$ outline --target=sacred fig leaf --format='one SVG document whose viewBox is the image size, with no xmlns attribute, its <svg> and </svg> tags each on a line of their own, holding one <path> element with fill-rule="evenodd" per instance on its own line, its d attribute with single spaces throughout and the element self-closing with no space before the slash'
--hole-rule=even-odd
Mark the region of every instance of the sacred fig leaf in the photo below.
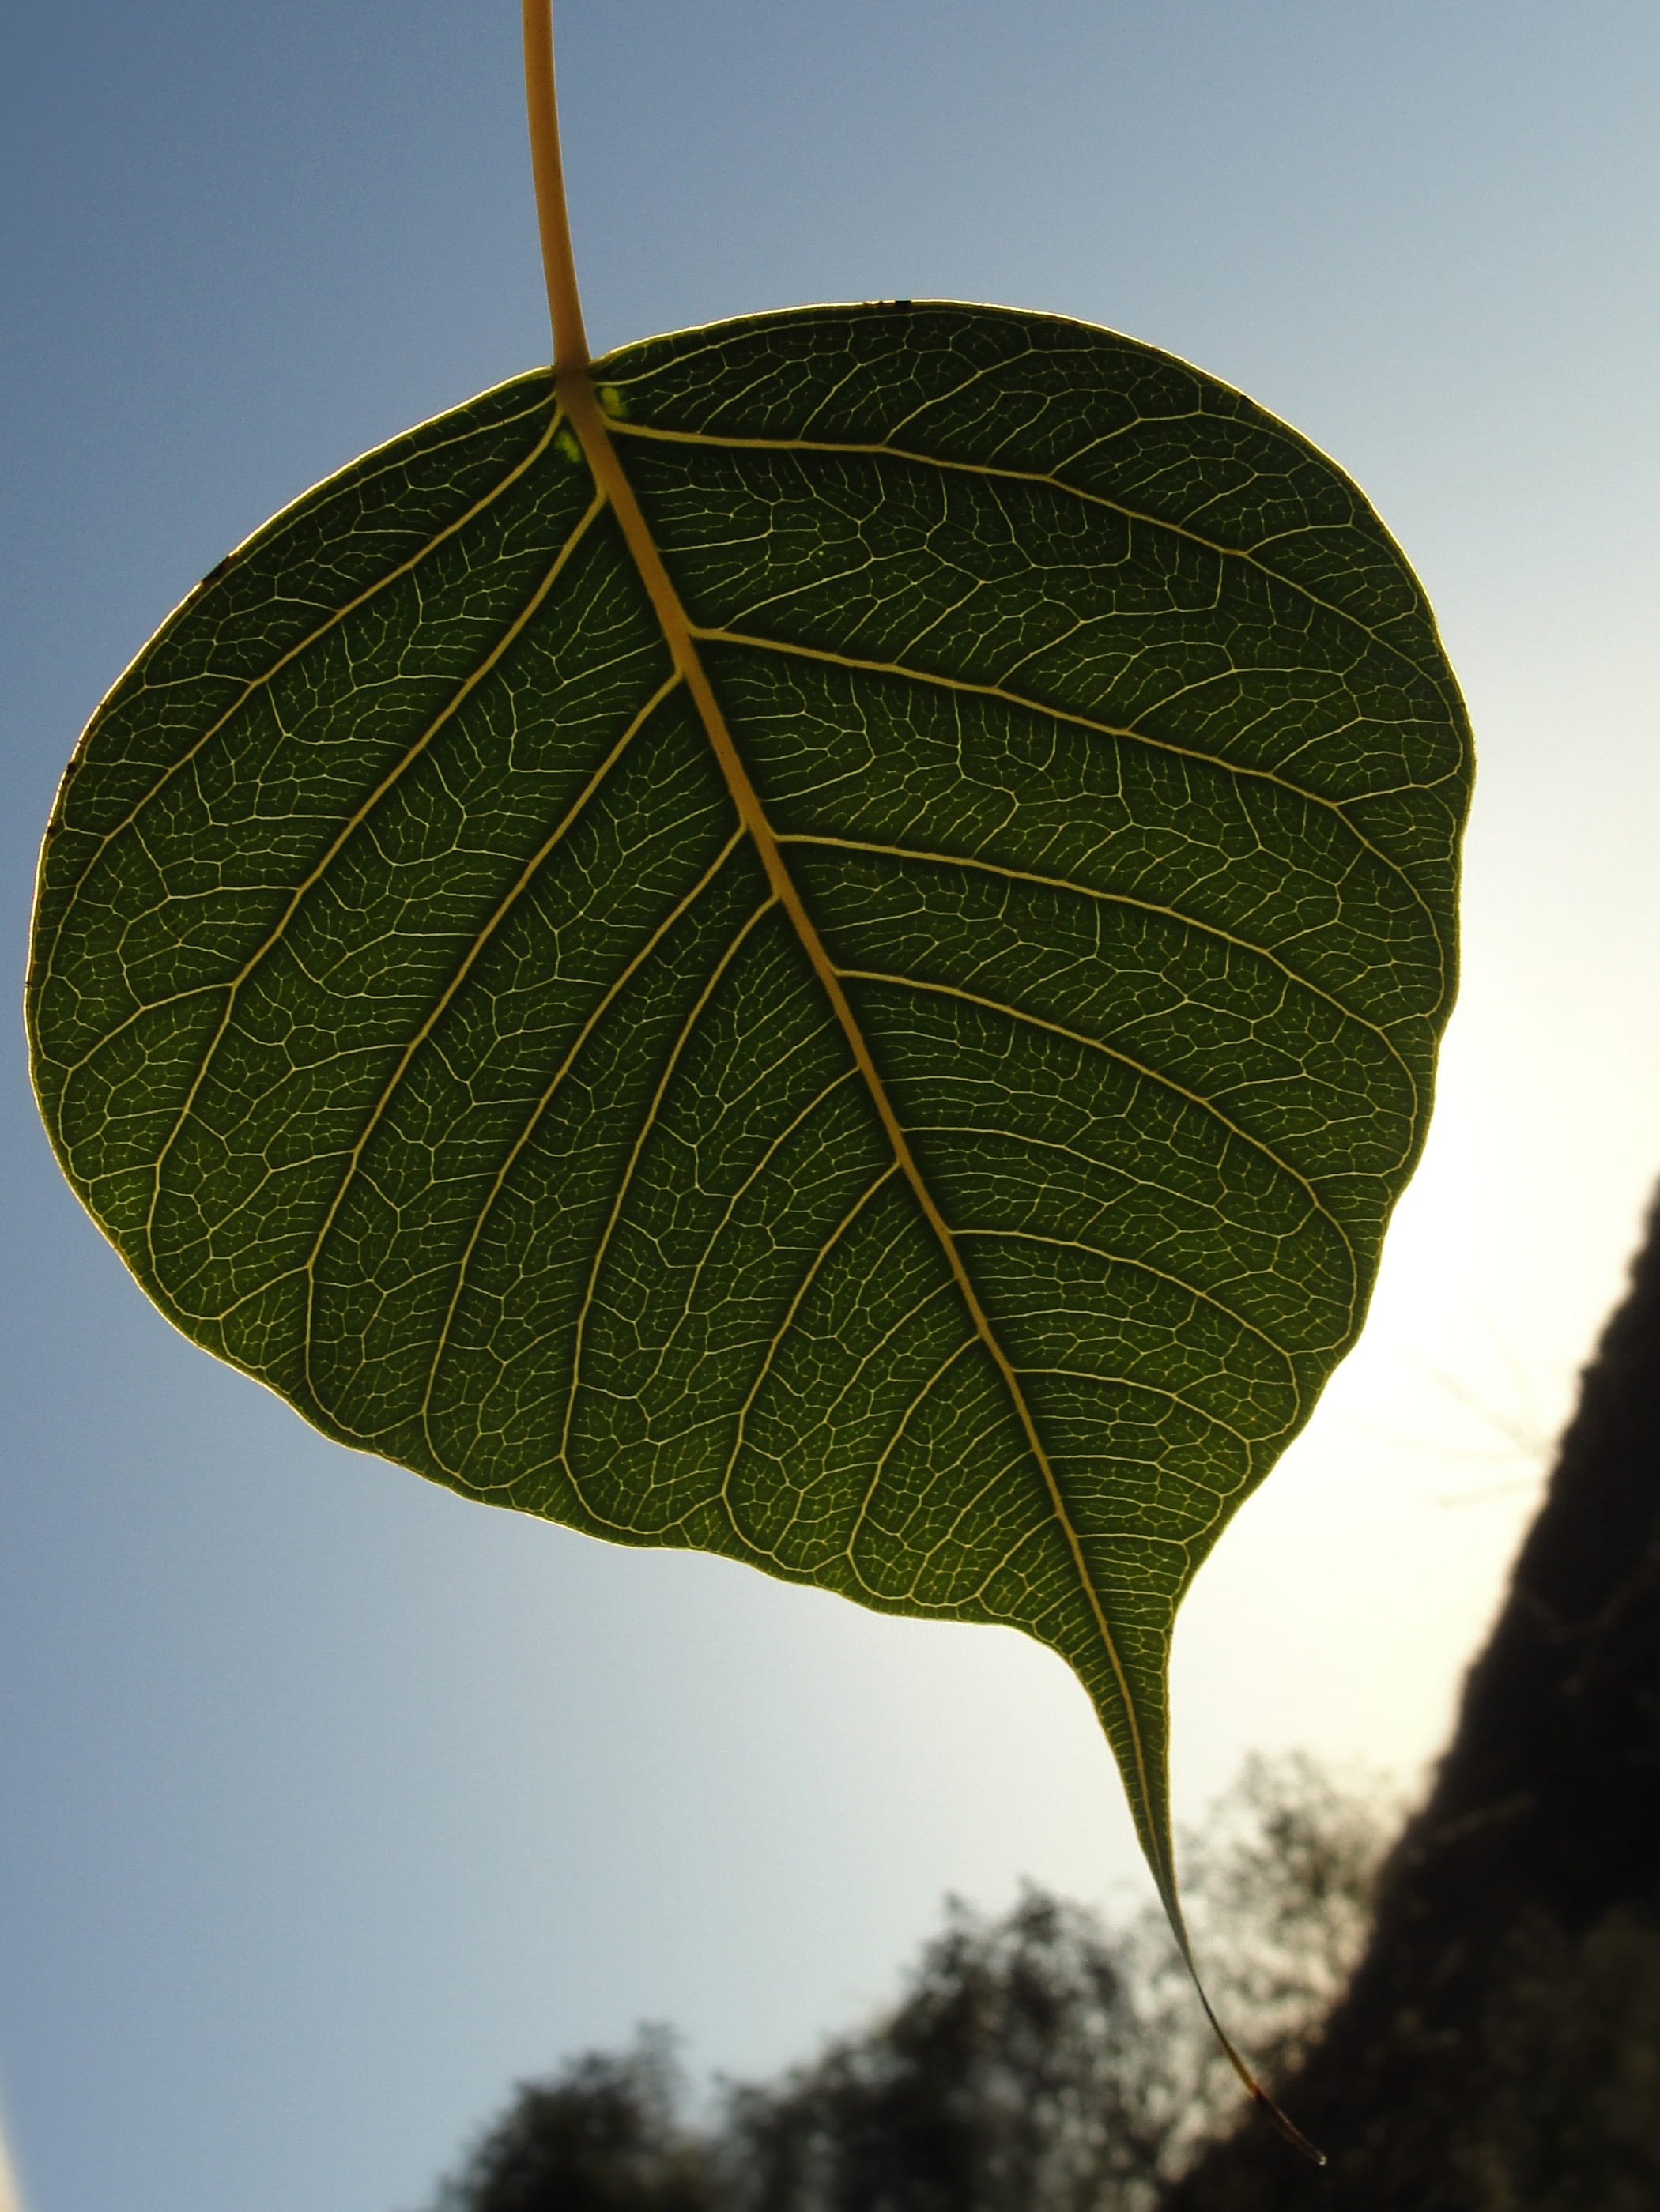
<svg viewBox="0 0 1660 2212">
<path fill-rule="evenodd" d="M 1299 1428 L 1360 1325 L 1388 1215 L 1422 1144 L 1437 1039 L 1452 993 L 1455 867 L 1470 761 L 1463 710 L 1419 586 L 1365 500 L 1325 457 L 1237 392 L 1151 347 L 1078 323 L 974 306 L 901 302 L 775 313 L 627 347 L 581 378 L 525 375 L 397 440 L 308 494 L 232 556 L 169 620 L 97 713 L 62 787 L 43 861 L 28 1001 L 37 1087 L 64 1171 L 153 1299 L 190 1338 L 272 1387 L 327 1434 L 475 1496 L 629 1544 L 703 1547 L 891 1612 L 1014 1625 L 1065 1655 L 1101 1714 L 1158 1886 L 1174 1911 L 1166 1792 L 1166 1664 L 1177 1605 L 1218 1532 Z"/>
</svg>

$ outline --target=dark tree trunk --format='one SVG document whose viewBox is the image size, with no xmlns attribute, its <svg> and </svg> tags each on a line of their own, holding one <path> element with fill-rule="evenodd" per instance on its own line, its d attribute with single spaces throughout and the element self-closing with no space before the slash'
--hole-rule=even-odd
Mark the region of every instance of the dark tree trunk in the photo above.
<svg viewBox="0 0 1660 2212">
<path fill-rule="evenodd" d="M 1286 2109 L 1329 2153 L 1330 2167 L 1316 2172 L 1256 2122 L 1213 2149 L 1164 2201 L 1171 2212 L 1653 2212 L 1660 2204 L 1660 1205 L 1625 1300 L 1603 1337 L 1490 1643 L 1470 1670 L 1457 1727 L 1424 1808 L 1410 1820 L 1385 1869 L 1369 1950 L 1316 2050 L 1282 2090 Z"/>
</svg>

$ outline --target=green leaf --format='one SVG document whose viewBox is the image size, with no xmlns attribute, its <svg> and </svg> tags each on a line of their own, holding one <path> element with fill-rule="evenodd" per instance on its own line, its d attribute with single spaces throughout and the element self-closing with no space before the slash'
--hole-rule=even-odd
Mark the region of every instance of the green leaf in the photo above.
<svg viewBox="0 0 1660 2212">
<path fill-rule="evenodd" d="M 326 1433 L 474 1495 L 627 1543 L 704 1547 L 889 1611 L 1017 1626 L 1065 1655 L 1101 1714 L 1160 1889 L 1175 1913 L 1166 1789 L 1167 1658 L 1177 1603 L 1219 1529 L 1298 1431 L 1360 1325 L 1388 1214 L 1421 1146 L 1437 1039 L 1451 997 L 1456 852 L 1469 770 L 1464 714 L 1418 585 L 1362 495 L 1322 454 L 1237 392 L 1161 353 L 1096 328 L 979 307 L 904 303 L 782 313 L 645 343 L 575 375 L 517 380 L 375 452 L 281 514 L 191 596 L 101 707 L 64 781 L 44 860 L 29 1001 L 38 1090 L 65 1172 L 152 1297 L 192 1339 L 271 1385 Z"/>
</svg>

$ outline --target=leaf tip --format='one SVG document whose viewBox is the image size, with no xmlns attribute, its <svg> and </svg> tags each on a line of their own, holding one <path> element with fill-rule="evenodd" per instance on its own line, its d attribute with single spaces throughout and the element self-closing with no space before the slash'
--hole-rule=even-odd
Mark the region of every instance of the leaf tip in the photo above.
<svg viewBox="0 0 1660 2212">
<path fill-rule="evenodd" d="M 1250 2085 L 1253 2101 L 1280 2135 L 1317 2167 L 1326 2167 L 1329 2163 L 1327 2154 L 1303 2133 L 1261 2086 L 1253 2081 Z"/>
</svg>

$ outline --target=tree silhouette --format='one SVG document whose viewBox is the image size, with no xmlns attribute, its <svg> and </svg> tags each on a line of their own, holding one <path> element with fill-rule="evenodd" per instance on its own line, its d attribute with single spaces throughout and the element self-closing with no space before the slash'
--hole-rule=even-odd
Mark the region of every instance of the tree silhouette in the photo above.
<svg viewBox="0 0 1660 2212">
<path fill-rule="evenodd" d="M 436 2212 L 713 2212 L 720 2203 L 704 2144 L 679 2129 L 676 2118 L 678 2081 L 670 2038 L 648 2030 L 628 2054 L 586 2053 L 551 2081 L 520 2085 L 507 2112 L 480 2142 L 460 2172 L 441 2189 Z"/>
<path fill-rule="evenodd" d="M 1660 2201 L 1660 1207 L 1656 1207 L 1625 1300 L 1605 1331 L 1490 1642 L 1469 1673 L 1458 1725 L 1424 1807 L 1408 1823 L 1383 1872 L 1372 1934 L 1351 1987 L 1304 2063 L 1280 2084 L 1288 2106 L 1332 2154 L 1326 2174 L 1302 2166 L 1264 2131 L 1242 2130 L 1209 2151 L 1169 2196 L 1164 2212 L 1295 2212 L 1349 2204 L 1379 2212 L 1651 2212 Z"/>
<path fill-rule="evenodd" d="M 728 2087 L 719 2123 L 696 2136 L 678 2124 L 672 2054 L 660 2034 L 622 2057 L 590 2052 L 548 2082 L 526 2085 L 440 2197 L 441 2212 L 1152 2212 L 1166 2184 L 1237 2111 L 1239 2089 L 1201 2018 L 1157 1910 L 1114 1929 L 1085 1910 L 1030 1888 L 1009 1914 L 989 1921 L 954 1902 L 892 2011 L 774 2082 Z M 1257 2048 L 1287 2063 L 1302 2051 L 1352 1962 L 1367 1913 L 1383 1827 L 1374 1795 L 1338 1788 L 1311 1760 L 1254 1760 L 1187 1848 L 1192 1906 L 1217 1993 Z"/>
</svg>

